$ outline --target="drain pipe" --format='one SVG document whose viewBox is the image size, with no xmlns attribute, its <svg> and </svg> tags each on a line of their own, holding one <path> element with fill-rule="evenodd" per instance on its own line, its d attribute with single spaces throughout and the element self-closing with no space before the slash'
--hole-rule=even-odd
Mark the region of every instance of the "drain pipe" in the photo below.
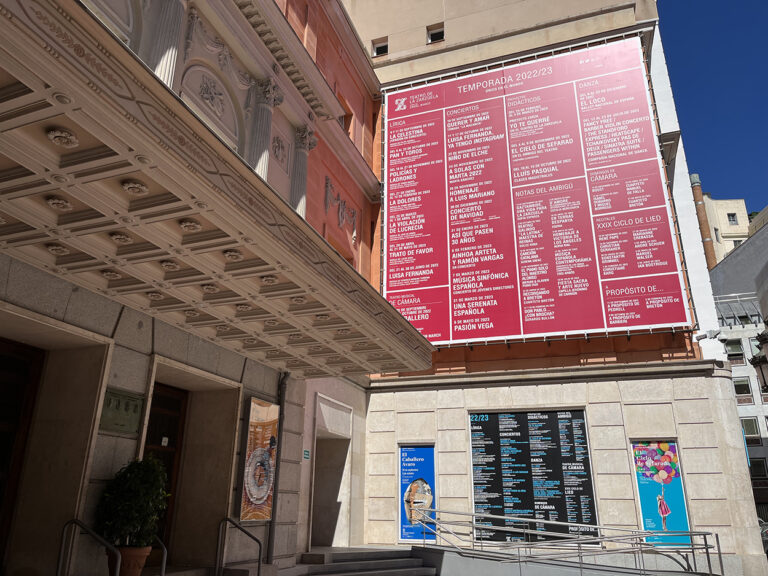
<svg viewBox="0 0 768 576">
<path fill-rule="evenodd" d="M 282 450 L 285 409 L 285 393 L 287 385 L 287 380 L 290 376 L 290 372 L 280 372 L 278 382 L 278 401 L 279 409 L 278 440 L 274 475 L 272 507 L 272 511 L 267 544 L 267 564 L 273 564 L 275 544 L 275 524 L 279 493 L 280 466 Z"/>
</svg>

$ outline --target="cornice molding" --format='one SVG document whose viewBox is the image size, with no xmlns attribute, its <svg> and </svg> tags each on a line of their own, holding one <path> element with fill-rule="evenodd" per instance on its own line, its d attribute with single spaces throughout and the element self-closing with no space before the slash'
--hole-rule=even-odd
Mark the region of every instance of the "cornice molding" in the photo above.
<svg viewBox="0 0 768 576">
<path fill-rule="evenodd" d="M 257 175 L 219 139 L 192 112 L 74 0 L 17 0 L 0 6 L 0 53 L 4 53 L 4 62 L 37 89 L 69 103 L 68 114 L 77 119 L 129 160 L 113 166 L 96 154 L 86 168 L 102 161 L 109 174 L 141 169 L 157 180 L 173 183 L 181 191 L 194 191 L 188 203 L 222 228 L 218 231 L 200 231 L 200 242 L 216 242 L 244 246 L 258 254 L 278 276 L 288 279 L 298 294 L 306 294 L 343 320 L 344 329 L 338 329 L 329 340 L 307 316 L 292 312 L 291 306 L 299 304 L 298 295 L 290 297 L 288 307 L 270 297 L 271 286 L 262 281 L 261 288 L 225 269 L 216 273 L 208 264 L 209 284 L 219 292 L 205 298 L 237 297 L 259 302 L 274 319 L 274 328 L 262 335 L 273 348 L 266 354 L 253 353 L 230 339 L 240 331 L 236 322 L 211 339 L 279 370 L 302 366 L 304 377 L 330 375 L 359 377 L 369 373 L 426 369 L 431 363 L 432 346 Z M 115 266 L 131 265 L 136 257 L 162 259 L 172 249 L 179 259 L 197 257 L 199 270 L 208 257 L 181 244 L 169 243 L 136 217 L 125 216 L 123 234 L 137 240 L 118 250 L 118 258 L 108 262 Z M 155 291 L 175 294 L 164 308 L 140 308 L 165 319 L 163 313 L 191 306 L 183 300 L 185 292 L 159 277 L 147 277 L 147 294 Z M 336 363 L 325 362 L 295 350 L 302 338 L 335 347 L 340 355 Z M 33 237 L 39 240 L 58 237 L 78 250 L 93 250 L 82 232 L 54 229 Z M 346 341 L 384 346 L 387 358 L 375 361 L 363 349 Z M 92 289 L 85 275 L 73 274 L 71 266 L 50 270 Z M 282 323 L 300 334 L 283 345 L 275 335 Z M 63 185 L 88 175 L 82 170 L 57 176 Z M 109 297 L 137 308 L 135 299 L 114 291 Z M 154 240 L 147 242 L 141 236 L 143 225 Z M 39 186 L 33 175 L 19 180 Z M 23 63 L 13 56 L 24 53 Z M 220 231 L 230 239 L 218 240 Z M 40 261 L 26 260 L 42 268 Z M 25 252 L 11 251 L 15 258 Z M 218 327 L 225 321 L 213 318 Z M 107 205 L 97 207 L 107 212 Z"/>
</svg>

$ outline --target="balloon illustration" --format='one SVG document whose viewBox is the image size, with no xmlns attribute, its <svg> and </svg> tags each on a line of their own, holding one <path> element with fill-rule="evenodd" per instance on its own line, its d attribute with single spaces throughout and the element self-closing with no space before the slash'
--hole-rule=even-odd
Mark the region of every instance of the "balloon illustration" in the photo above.
<svg viewBox="0 0 768 576">
<path fill-rule="evenodd" d="M 676 445 L 665 442 L 646 442 L 635 445 L 634 456 L 637 472 L 661 485 L 661 493 L 657 498 L 659 513 L 661 517 L 663 530 L 667 530 L 667 516 L 672 512 L 664 499 L 664 486 L 671 483 L 680 474 L 678 457 Z"/>
</svg>

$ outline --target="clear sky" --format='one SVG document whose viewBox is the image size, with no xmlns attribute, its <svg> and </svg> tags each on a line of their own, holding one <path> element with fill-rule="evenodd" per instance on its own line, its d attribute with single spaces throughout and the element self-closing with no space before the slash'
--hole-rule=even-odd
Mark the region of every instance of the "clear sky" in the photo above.
<svg viewBox="0 0 768 576">
<path fill-rule="evenodd" d="M 703 190 L 716 199 L 745 198 L 748 212 L 758 211 L 768 205 L 768 33 L 765 26 L 768 21 L 768 0 L 657 0 L 661 31 L 690 173 L 700 173 Z"/>
</svg>

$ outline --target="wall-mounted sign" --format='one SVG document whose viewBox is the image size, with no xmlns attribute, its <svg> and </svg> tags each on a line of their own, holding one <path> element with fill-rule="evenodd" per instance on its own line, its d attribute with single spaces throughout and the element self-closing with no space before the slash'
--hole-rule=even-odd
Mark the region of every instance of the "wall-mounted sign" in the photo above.
<svg viewBox="0 0 768 576">
<path fill-rule="evenodd" d="M 632 444 L 634 458 L 637 487 L 640 501 L 643 530 L 662 532 L 658 536 L 648 537 L 647 541 L 662 546 L 690 545 L 690 538 L 677 535 L 672 532 L 679 531 L 686 532 L 690 530 L 688 520 L 678 448 L 675 441 L 664 441 L 660 442 L 636 442 Z"/>
<path fill-rule="evenodd" d="M 251 397 L 248 430 L 246 456 L 240 517 L 241 521 L 256 520 L 267 520 L 271 519 L 279 424 L 279 406 L 259 400 Z"/>
<path fill-rule="evenodd" d="M 386 97 L 385 207 L 385 296 L 429 340 L 435 344 L 690 325 L 680 263 L 650 101 L 640 40 L 635 38 L 404 90 L 390 92 Z"/>
<path fill-rule="evenodd" d="M 434 446 L 401 446 L 399 450 L 400 464 L 400 540 L 420 540 L 435 541 L 435 536 L 419 522 L 429 518 L 435 518 L 434 513 L 421 512 L 426 509 L 433 509 L 437 507 L 436 498 Z"/>
<path fill-rule="evenodd" d="M 473 474 L 473 496 L 475 513 L 509 517 L 517 517 L 583 524 L 597 524 L 584 410 L 562 410 L 560 411 L 504 413 L 470 413 Z M 494 530 L 490 527 L 517 529 L 558 531 L 597 536 L 596 530 L 571 527 L 560 530 L 554 525 L 539 524 L 532 522 L 524 527 L 518 522 L 494 519 L 487 522 L 488 528 L 477 530 L 476 538 L 497 541 L 514 541 L 523 539 L 524 533 Z M 542 538 L 528 534 L 528 539 L 536 541 Z"/>
<path fill-rule="evenodd" d="M 105 394 L 100 423 L 100 430 L 106 432 L 113 432 L 136 436 L 139 432 L 143 410 L 143 398 L 138 395 L 107 388 Z"/>
</svg>

